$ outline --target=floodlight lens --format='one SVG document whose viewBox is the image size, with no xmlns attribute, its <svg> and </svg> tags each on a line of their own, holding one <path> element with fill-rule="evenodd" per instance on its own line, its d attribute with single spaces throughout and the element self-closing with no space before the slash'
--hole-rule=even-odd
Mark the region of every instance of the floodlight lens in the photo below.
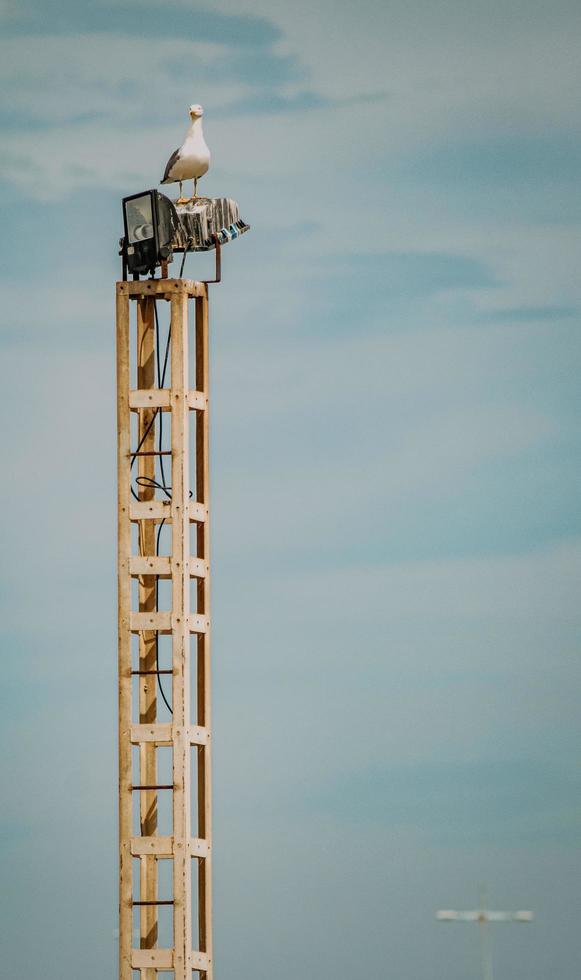
<svg viewBox="0 0 581 980">
<path fill-rule="evenodd" d="M 133 199 L 126 202 L 126 210 L 128 239 L 130 244 L 150 239 L 154 237 L 154 232 L 151 196 L 148 194 Z"/>
<path fill-rule="evenodd" d="M 154 233 L 152 224 L 148 223 L 136 226 L 133 231 L 133 241 L 141 241 L 153 238 Z"/>
</svg>

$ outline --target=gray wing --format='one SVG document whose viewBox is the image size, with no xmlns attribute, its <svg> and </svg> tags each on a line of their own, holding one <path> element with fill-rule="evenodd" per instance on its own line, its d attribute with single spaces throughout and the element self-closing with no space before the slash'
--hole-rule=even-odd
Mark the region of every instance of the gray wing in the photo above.
<svg viewBox="0 0 581 980">
<path fill-rule="evenodd" d="M 163 177 L 161 183 L 173 182 L 173 179 L 169 176 L 172 169 L 174 165 L 178 160 L 180 155 L 180 147 L 174 151 L 167 163 Z"/>
</svg>

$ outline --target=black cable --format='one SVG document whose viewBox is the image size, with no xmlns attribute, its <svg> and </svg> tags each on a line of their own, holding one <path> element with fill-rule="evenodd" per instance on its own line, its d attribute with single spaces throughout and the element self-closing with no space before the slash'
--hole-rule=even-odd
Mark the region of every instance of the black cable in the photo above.
<svg viewBox="0 0 581 980">
<path fill-rule="evenodd" d="M 167 699 L 162 685 L 160 672 L 159 659 L 159 634 L 156 630 L 155 637 L 155 649 L 156 671 L 158 685 L 161 696 L 170 714 L 173 715 L 173 710 Z M 166 519 L 163 519 L 160 523 L 156 537 L 156 556 L 159 555 L 159 547 L 161 531 Z M 158 606 L 158 598 L 159 576 L 156 575 L 156 609 Z"/>
<path fill-rule="evenodd" d="M 171 334 L 171 321 L 168 328 L 168 335 L 163 366 L 163 370 L 160 372 L 160 358 L 159 354 L 160 348 L 160 339 L 159 322 L 157 312 L 157 304 L 154 302 L 154 307 L 156 338 L 156 359 L 158 382 L 158 387 L 161 388 L 164 386 L 167 366 L 169 349 Z M 169 488 L 166 488 L 165 474 L 164 469 L 163 456 L 159 455 L 161 477 L 163 486 L 161 487 L 167 495 Z M 159 433 L 158 450 L 161 454 L 162 449 L 163 431 L 163 413 L 161 413 L 159 424 Z M 171 494 L 168 495 L 171 500 Z"/>
<path fill-rule="evenodd" d="M 165 493 L 169 500 L 171 500 L 171 487 L 161 483 L 151 477 L 141 476 L 135 479 L 135 484 L 147 488 L 159 489 Z"/>
<path fill-rule="evenodd" d="M 154 308 L 156 339 L 156 359 L 158 387 L 163 389 L 168 361 L 171 336 L 171 322 L 169 326 L 162 370 L 160 363 L 160 337 L 157 305 L 154 298 Z M 158 450 L 162 451 L 163 427 L 163 413 L 157 407 L 141 438 L 135 451 L 131 455 L 130 472 L 140 450 L 159 415 L 159 435 Z M 138 476 L 135 480 L 136 486 L 156 488 L 162 490 L 171 501 L 171 487 L 166 485 L 163 464 L 163 457 L 159 456 L 160 464 L 162 483 L 150 477 Z M 159 661 L 159 632 L 155 630 L 155 654 L 157 682 L 161 696 L 169 712 L 173 715 L 173 711 L 166 697 L 161 681 Z M 159 557 L 159 551 L 161 531 L 165 523 L 165 519 L 161 520 L 156 536 L 155 554 Z M 155 575 L 155 603 L 157 611 L 159 604 L 159 576 Z M 140 500 L 139 496 L 131 485 L 131 493 L 136 500 Z"/>
<path fill-rule="evenodd" d="M 171 334 L 171 324 L 169 328 L 164 358 L 163 371 L 160 378 L 159 339 L 159 326 L 157 312 L 157 306 L 155 303 L 154 308 L 156 328 L 156 353 L 158 384 L 159 388 L 163 387 L 164 383 L 168 360 Z M 161 409 L 156 408 L 154 413 L 135 450 L 131 455 L 131 460 L 130 469 L 132 469 L 136 458 L 150 431 Z M 139 498 L 131 488 L 135 500 Z M 139 483 L 143 478 L 137 478 L 135 483 Z M 163 474 L 163 462 L 161 457 L 160 460 Z M 161 452 L 161 441 L 160 439 L 159 449 Z M 162 474 L 162 478 L 165 483 L 165 478 Z M 161 416 L 160 421 L 161 424 L 163 415 Z"/>
<path fill-rule="evenodd" d="M 182 279 L 185 263 L 186 257 L 188 253 L 190 248 L 194 242 L 194 237 L 189 238 L 186 246 L 184 250 L 180 269 L 179 278 Z"/>
<path fill-rule="evenodd" d="M 163 365 L 164 370 L 160 371 L 160 335 L 158 314 L 156 301 L 154 299 L 154 308 L 156 343 L 156 361 L 158 388 L 164 387 L 171 337 L 171 320 L 169 325 Z M 173 716 L 173 710 L 166 697 L 161 680 L 159 661 L 159 634 L 156 630 L 155 639 L 155 655 L 158 687 L 163 700 L 169 712 Z M 151 481 L 155 486 L 163 491 L 171 501 L 171 487 L 166 486 L 163 458 L 160 454 L 159 459 L 162 483 Z M 163 412 L 160 412 L 159 423 L 159 432 L 158 451 L 162 452 L 163 428 Z M 166 520 L 164 518 L 160 523 L 156 537 L 156 556 L 159 556 L 159 549 L 161 532 Z M 157 609 L 159 604 L 158 600 L 159 592 L 159 576 L 156 576 L 155 595 Z"/>
<path fill-rule="evenodd" d="M 139 452 L 156 419 L 159 409 L 156 409 L 149 424 L 146 429 L 135 451 L 131 455 L 130 472 Z M 132 485 L 131 488 L 131 492 L 135 500 L 140 500 L 139 496 L 135 492 Z M 140 478 L 137 478 L 135 483 L 139 483 Z"/>
<path fill-rule="evenodd" d="M 154 313 L 155 321 L 157 384 L 159 389 L 164 387 L 169 355 L 171 336 L 171 321 L 169 325 L 162 368 L 160 360 L 160 334 L 157 305 L 154 299 Z M 166 483 L 163 456 L 159 455 L 161 482 L 152 477 L 140 476 L 136 477 L 135 482 L 137 486 L 161 490 L 171 502 L 172 496 L 172 487 Z M 156 408 L 151 420 L 141 438 L 135 452 L 131 454 L 131 470 L 139 452 L 157 417 L 159 416 L 158 443 L 158 451 L 161 455 L 163 447 L 163 413 L 160 408 Z M 161 696 L 169 712 L 173 715 L 173 711 L 166 697 L 161 680 L 159 661 L 159 632 L 155 630 L 155 657 L 157 682 Z M 155 555 L 159 556 L 161 532 L 165 522 L 165 518 L 160 521 L 156 536 Z M 159 575 L 156 575 L 155 594 L 156 611 L 159 605 Z M 139 496 L 131 485 L 131 491 L 135 499 L 140 500 Z M 184 254 L 180 278 L 182 270 L 189 245 Z M 194 495 L 190 490 L 189 497 Z"/>
</svg>

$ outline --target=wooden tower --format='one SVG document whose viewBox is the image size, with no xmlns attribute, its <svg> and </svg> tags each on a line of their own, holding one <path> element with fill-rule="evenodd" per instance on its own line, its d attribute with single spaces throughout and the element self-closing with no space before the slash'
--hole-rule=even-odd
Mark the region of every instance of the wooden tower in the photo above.
<svg viewBox="0 0 581 980">
<path fill-rule="evenodd" d="M 178 278 L 117 282 L 118 511 L 119 821 L 120 875 L 119 932 L 120 945 L 119 980 L 155 980 L 159 974 L 179 980 L 192 980 L 193 970 L 204 980 L 212 980 L 211 861 L 211 795 L 208 392 L 208 285 Z M 171 593 L 170 609 L 160 610 L 160 591 Z M 160 342 L 160 321 L 166 321 L 169 307 L 166 345 Z M 171 543 L 160 548 L 161 531 Z M 193 385 L 188 378 L 188 364 L 193 364 Z M 160 427 L 165 422 L 165 443 Z"/>
</svg>

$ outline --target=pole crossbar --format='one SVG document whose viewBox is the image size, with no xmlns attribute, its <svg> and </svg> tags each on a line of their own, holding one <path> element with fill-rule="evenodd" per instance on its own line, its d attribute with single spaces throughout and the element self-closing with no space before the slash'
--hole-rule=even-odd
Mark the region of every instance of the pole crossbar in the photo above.
<svg viewBox="0 0 581 980">
<path fill-rule="evenodd" d="M 488 924 L 499 922 L 531 922 L 534 918 L 534 912 L 522 910 L 512 911 L 501 911 L 486 909 L 486 896 L 483 889 L 480 900 L 480 908 L 471 910 L 457 910 L 449 909 L 436 911 L 436 919 L 441 922 L 476 922 L 479 926 L 480 934 L 482 969 L 483 980 L 493 980 L 493 973 L 492 956 Z"/>
</svg>

